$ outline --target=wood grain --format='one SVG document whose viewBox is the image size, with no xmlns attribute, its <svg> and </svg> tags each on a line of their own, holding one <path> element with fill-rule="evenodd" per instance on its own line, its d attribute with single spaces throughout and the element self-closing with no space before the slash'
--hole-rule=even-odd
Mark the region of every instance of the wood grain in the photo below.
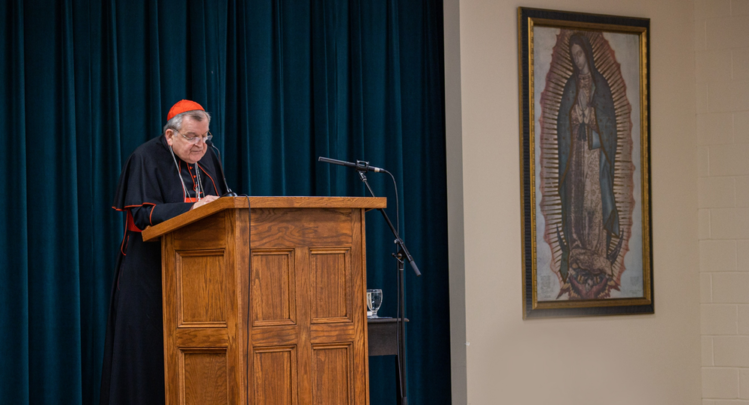
<svg viewBox="0 0 749 405">
<path fill-rule="evenodd" d="M 180 365 L 181 359 L 176 345 L 175 332 L 177 330 L 179 297 L 177 291 L 176 282 L 175 255 L 173 240 L 173 234 L 167 234 L 162 240 L 162 303 L 163 325 L 164 348 L 165 400 L 166 404 L 174 405 L 179 404 L 181 382 L 181 369 Z"/>
<path fill-rule="evenodd" d="M 227 217 L 228 230 L 227 241 L 228 239 L 227 252 L 231 261 L 227 266 L 227 273 L 232 275 L 231 288 L 228 293 L 232 308 L 229 319 L 229 325 L 235 325 L 234 333 L 229 335 L 229 353 L 230 391 L 236 394 L 233 404 L 242 405 L 247 404 L 249 400 L 249 373 L 250 367 L 249 354 L 250 342 L 249 329 L 250 317 L 249 313 L 250 289 L 250 258 L 247 250 L 250 245 L 249 214 L 248 209 L 236 209 L 229 211 L 233 214 Z"/>
<path fill-rule="evenodd" d="M 224 250 L 210 250 L 208 251 L 189 251 L 177 252 L 176 266 L 179 307 L 179 326 L 203 326 L 226 327 L 226 302 L 225 295 L 227 287 L 225 279 Z"/>
<path fill-rule="evenodd" d="M 245 204 L 243 209 L 238 198 L 225 208 L 189 221 L 180 218 L 181 223 L 162 236 L 166 405 L 183 405 L 188 403 L 265 404 L 368 404 L 368 364 L 366 340 L 364 208 L 341 206 L 360 199 L 337 201 L 322 199 L 307 201 L 270 198 L 265 202 L 288 207 L 252 207 L 252 224 Z M 182 216 L 195 216 L 196 210 Z M 253 255 L 247 254 L 251 242 Z"/>
<path fill-rule="evenodd" d="M 174 341 L 176 346 L 182 348 L 209 347 L 228 347 L 229 343 L 229 338 L 225 328 L 220 329 L 204 328 L 182 328 L 174 331 Z"/>
<path fill-rule="evenodd" d="M 367 350 L 366 286 L 365 221 L 365 209 L 358 209 L 353 219 L 351 225 L 353 229 L 352 257 L 361 259 L 352 261 L 352 282 L 354 333 L 354 340 L 352 345 L 353 365 L 352 364 L 354 382 L 353 386 L 354 404 L 369 404 L 369 386 L 368 373 L 369 369 L 368 362 L 369 358 Z"/>
<path fill-rule="evenodd" d="M 313 395 L 311 403 L 315 405 L 346 405 L 354 403 L 353 399 L 352 380 L 352 372 L 353 358 L 350 345 L 334 345 L 332 346 L 317 346 L 313 347 L 314 353 L 314 369 L 313 373 L 314 377 Z"/>
<path fill-rule="evenodd" d="M 228 403 L 227 364 L 226 351 L 190 352 L 183 353 L 183 376 L 182 397 L 185 405 L 224 405 Z"/>
<path fill-rule="evenodd" d="M 289 325 L 295 323 L 296 316 L 294 276 L 294 268 L 293 249 L 280 249 L 276 250 L 252 250 L 251 289 L 252 311 L 253 326 Z"/>
<path fill-rule="evenodd" d="M 220 249 L 226 247 L 226 225 L 225 212 L 219 212 L 219 213 L 188 225 L 175 231 L 175 248 L 181 250 Z"/>
<path fill-rule="evenodd" d="M 246 197 L 222 197 L 222 198 L 164 222 L 155 226 L 148 227 L 142 232 L 143 241 L 150 241 L 187 225 L 225 210 L 247 208 L 251 205 L 253 209 L 302 208 L 334 208 L 373 209 L 386 208 L 386 198 L 380 197 L 376 198 L 372 197 L 249 197 L 249 205 Z"/>
<path fill-rule="evenodd" d="M 189 232 L 180 229 L 166 235 L 162 241 L 162 263 L 165 376 L 165 399 L 167 404 L 205 403 L 240 404 L 242 381 L 244 374 L 239 374 L 237 353 L 242 351 L 236 339 L 237 332 L 236 277 L 234 270 L 236 248 L 227 242 L 232 240 L 235 229 L 231 221 L 234 212 L 223 213 L 204 219 L 194 225 Z"/>
<path fill-rule="evenodd" d="M 314 246 L 328 247 L 333 246 L 350 245 L 353 236 L 350 224 L 354 210 L 348 209 L 323 209 L 313 210 L 291 209 L 252 209 L 252 248 L 277 248 L 301 246 L 309 247 Z"/>
<path fill-rule="evenodd" d="M 295 254 L 297 266 L 297 286 L 299 323 L 298 342 L 297 346 L 299 355 L 299 360 L 297 366 L 298 374 L 301 376 L 298 382 L 298 391 L 300 399 L 304 405 L 311 404 L 313 380 L 311 333 L 310 327 L 311 321 L 311 313 L 310 308 L 311 296 L 309 262 L 309 248 L 302 246 L 295 248 Z"/>
<path fill-rule="evenodd" d="M 291 325 L 287 326 L 259 327 L 252 327 L 251 336 L 252 345 L 256 347 L 285 346 L 287 345 L 298 344 L 299 341 L 300 327 L 296 325 Z"/>
<path fill-rule="evenodd" d="M 254 382 L 255 400 L 254 404 L 261 405 L 269 404 L 288 405 L 296 404 L 296 369 L 296 356 L 294 347 L 281 347 L 269 349 L 256 350 L 253 361 L 256 365 L 255 372 L 253 376 Z"/>
<path fill-rule="evenodd" d="M 337 249 L 310 249 L 310 261 L 312 316 L 311 323 L 330 323 L 353 322 L 351 316 L 353 307 L 351 281 L 350 249 L 345 248 Z"/>
<path fill-rule="evenodd" d="M 311 339 L 311 343 L 315 344 L 341 342 L 351 342 L 355 340 L 356 334 L 356 329 L 353 323 L 339 323 L 337 324 L 313 324 L 310 328 L 312 338 Z"/>
</svg>

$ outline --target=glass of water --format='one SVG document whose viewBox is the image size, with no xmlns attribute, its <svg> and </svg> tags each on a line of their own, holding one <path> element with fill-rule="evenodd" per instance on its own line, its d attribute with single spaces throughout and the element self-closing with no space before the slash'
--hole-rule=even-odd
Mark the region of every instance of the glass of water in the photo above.
<svg viewBox="0 0 749 405">
<path fill-rule="evenodd" d="M 367 309 L 368 307 L 367 316 L 369 318 L 378 318 L 377 313 L 382 303 L 383 294 L 381 289 L 367 289 Z"/>
</svg>

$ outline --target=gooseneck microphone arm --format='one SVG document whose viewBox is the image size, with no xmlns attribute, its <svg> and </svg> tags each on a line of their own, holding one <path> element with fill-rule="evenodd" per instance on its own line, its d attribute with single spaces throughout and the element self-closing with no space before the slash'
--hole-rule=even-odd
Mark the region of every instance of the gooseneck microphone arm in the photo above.
<svg viewBox="0 0 749 405">
<path fill-rule="evenodd" d="M 356 163 L 327 158 L 322 156 L 318 158 L 318 161 L 324 162 L 326 163 L 339 165 L 353 168 L 359 171 L 388 172 L 384 169 L 380 168 L 369 165 L 369 162 L 357 160 Z"/>
<path fill-rule="evenodd" d="M 225 175 L 225 172 L 222 164 L 222 160 L 220 152 L 217 147 L 212 143 L 214 142 L 209 142 L 209 144 L 217 154 L 219 166 L 225 187 L 227 191 L 222 197 L 228 197 L 226 196 L 236 197 L 237 193 L 233 192 L 228 185 Z"/>
</svg>

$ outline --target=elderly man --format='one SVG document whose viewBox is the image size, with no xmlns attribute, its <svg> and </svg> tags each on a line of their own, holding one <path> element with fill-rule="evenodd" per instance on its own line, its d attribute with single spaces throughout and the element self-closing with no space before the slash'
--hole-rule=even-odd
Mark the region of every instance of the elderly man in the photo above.
<svg viewBox="0 0 749 405">
<path fill-rule="evenodd" d="M 126 213 L 127 224 L 119 254 L 111 298 L 103 365 L 100 404 L 163 404 L 165 400 L 164 386 L 161 267 L 161 251 L 159 243 L 144 243 L 140 232 L 147 227 L 164 221 L 215 200 L 226 192 L 221 181 L 220 164 L 214 153 L 207 153 L 212 136 L 209 130 L 210 116 L 197 102 L 182 100 L 174 105 L 169 112 L 163 135 L 145 143 L 135 150 L 124 166 L 115 195 L 114 209 Z"/>
</svg>

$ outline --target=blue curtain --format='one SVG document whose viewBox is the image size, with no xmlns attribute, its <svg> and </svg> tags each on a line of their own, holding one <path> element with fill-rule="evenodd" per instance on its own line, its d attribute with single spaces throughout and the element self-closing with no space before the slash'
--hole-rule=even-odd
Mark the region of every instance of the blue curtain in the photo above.
<svg viewBox="0 0 749 405">
<path fill-rule="evenodd" d="M 183 97 L 196 100 L 214 115 L 211 127 L 224 158 L 228 181 L 237 192 L 253 195 L 365 195 L 363 187 L 353 172 L 316 162 L 319 155 L 348 160 L 363 159 L 392 171 L 398 180 L 402 234 L 425 275 L 418 279 L 407 272 L 409 395 L 412 404 L 450 404 L 450 377 L 443 70 L 442 0 L 401 1 L 389 0 L 270 1 L 200 0 L 5 0 L 0 5 L 0 117 L 4 131 L 0 160 L 5 193 L 0 199 L 3 232 L 0 237 L 0 402 L 11 404 L 95 404 L 98 395 L 106 316 L 116 254 L 124 229 L 124 219 L 109 207 L 123 162 L 138 145 L 159 135 L 169 106 Z M 384 288 L 382 315 L 395 316 L 395 272 L 392 238 L 378 212 L 367 213 L 368 286 Z M 393 358 L 370 358 L 371 404 L 395 404 L 395 379 Z M 394 190 L 389 178 L 374 174 L 368 176 L 376 194 L 388 197 L 389 214 L 395 219 Z"/>
</svg>

